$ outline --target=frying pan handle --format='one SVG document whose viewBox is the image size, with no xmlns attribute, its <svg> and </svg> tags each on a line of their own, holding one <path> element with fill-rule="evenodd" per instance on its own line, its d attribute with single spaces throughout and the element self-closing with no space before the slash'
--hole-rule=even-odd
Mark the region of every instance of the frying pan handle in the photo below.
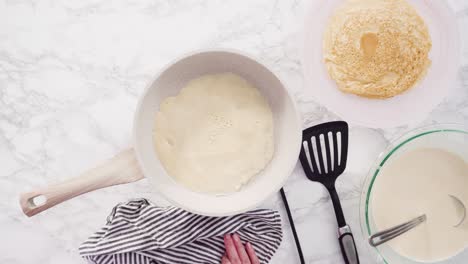
<svg viewBox="0 0 468 264">
<path fill-rule="evenodd" d="M 353 235 L 349 226 L 347 225 L 339 228 L 339 233 L 340 237 L 339 238 L 340 246 L 344 260 L 346 264 L 360 264 L 359 260 L 356 246 Z"/>
<path fill-rule="evenodd" d="M 102 164 L 85 172 L 79 176 L 59 183 L 27 192 L 20 195 L 20 205 L 25 215 L 30 217 L 58 204 L 72 198 L 91 191 L 102 188 L 115 185 L 133 182 L 143 178 L 132 148 L 121 152 L 112 158 L 106 161 Z"/>
</svg>

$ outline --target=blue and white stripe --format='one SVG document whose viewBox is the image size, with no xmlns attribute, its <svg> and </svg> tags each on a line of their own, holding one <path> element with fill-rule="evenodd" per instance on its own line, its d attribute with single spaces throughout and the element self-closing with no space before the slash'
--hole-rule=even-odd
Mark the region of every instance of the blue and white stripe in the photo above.
<svg viewBox="0 0 468 264">
<path fill-rule="evenodd" d="M 139 199 L 117 205 L 108 218 L 107 223 L 103 228 L 91 236 L 79 248 L 81 256 L 91 263 L 102 264 L 176 264 L 219 263 L 224 251 L 223 236 L 228 233 L 237 233 L 244 242 L 250 241 L 258 255 L 260 263 L 267 263 L 278 248 L 282 239 L 281 219 L 278 212 L 264 209 L 260 209 L 229 217 L 210 217 L 193 214 L 175 207 L 158 207 L 143 199 Z"/>
</svg>

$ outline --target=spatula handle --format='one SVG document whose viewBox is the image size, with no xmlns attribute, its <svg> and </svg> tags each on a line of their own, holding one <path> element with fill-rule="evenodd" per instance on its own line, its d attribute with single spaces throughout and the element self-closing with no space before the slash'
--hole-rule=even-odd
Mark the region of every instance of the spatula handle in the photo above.
<svg viewBox="0 0 468 264">
<path fill-rule="evenodd" d="M 339 238 L 340 246 L 344 260 L 346 264 L 360 264 L 357 251 L 353 235 L 349 226 L 347 224 L 346 226 L 339 228 Z"/>
<path fill-rule="evenodd" d="M 37 189 L 20 195 L 20 205 L 24 213 L 30 217 L 58 204 L 72 198 L 85 193 L 98 189 L 114 185 L 132 182 L 142 179 L 143 177 L 136 160 L 133 149 L 129 149 L 120 153 L 98 166 L 85 172 L 79 176 L 66 181 Z M 35 203 L 35 197 L 42 197 L 43 203 Z"/>
<path fill-rule="evenodd" d="M 344 216 L 339 198 L 336 190 L 334 186 L 328 188 L 334 208 L 335 213 L 337 220 L 338 226 L 340 226 L 339 230 L 339 239 L 340 247 L 342 252 L 343 258 L 346 264 L 359 264 L 359 260 L 357 250 L 352 232 L 350 227 L 346 223 Z"/>
</svg>

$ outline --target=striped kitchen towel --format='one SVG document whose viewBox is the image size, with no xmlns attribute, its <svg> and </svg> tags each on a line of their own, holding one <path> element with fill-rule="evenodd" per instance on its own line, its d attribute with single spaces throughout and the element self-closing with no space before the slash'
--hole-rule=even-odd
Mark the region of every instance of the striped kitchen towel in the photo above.
<svg viewBox="0 0 468 264">
<path fill-rule="evenodd" d="M 244 242 L 249 241 L 255 249 L 261 263 L 268 263 L 280 244 L 282 239 L 281 219 L 278 212 L 264 209 L 255 210 L 242 214 L 226 217 L 210 217 L 193 214 L 175 207 L 159 207 L 152 204 L 147 199 L 137 199 L 116 206 L 108 218 L 105 226 L 88 238 L 79 248 L 80 253 L 89 263 L 102 264 L 176 264 L 219 263 L 224 252 L 223 236 L 228 233 L 237 233 Z"/>
</svg>

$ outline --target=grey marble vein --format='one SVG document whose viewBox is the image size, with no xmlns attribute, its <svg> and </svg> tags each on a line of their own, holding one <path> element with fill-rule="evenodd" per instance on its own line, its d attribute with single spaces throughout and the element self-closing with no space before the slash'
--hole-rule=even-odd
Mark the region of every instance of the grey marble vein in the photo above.
<svg viewBox="0 0 468 264">
<path fill-rule="evenodd" d="M 66 179 L 131 145 L 132 118 L 137 99 L 154 74 L 175 57 L 195 49 L 219 47 L 240 49 L 253 54 L 273 68 L 291 90 L 299 106 L 304 119 L 304 127 L 339 118 L 306 95 L 301 70 L 299 45 L 306 6 L 315 1 L 297 0 L 208 1 L 204 0 L 154 0 L 109 1 L 97 0 L 70 1 L 4 0 L 0 2 L 0 257 L 0 263 L 16 264 L 39 263 L 43 264 L 84 263 L 77 254 L 78 245 L 90 234 L 103 224 L 107 215 L 116 203 L 135 197 L 147 197 L 162 205 L 168 204 L 144 181 L 105 189 L 81 196 L 32 218 L 23 217 L 18 204 L 18 194 L 34 187 Z M 360 232 L 359 213 L 360 191 L 370 165 L 391 140 L 405 131 L 420 125 L 441 122 L 468 123 L 468 0 L 449 0 L 450 4 L 456 14 L 461 36 L 461 63 L 457 85 L 450 96 L 425 119 L 416 124 L 389 129 L 372 129 L 355 126 L 351 128 L 350 152 L 348 168 L 337 184 L 347 219 L 355 232 L 362 263 L 380 263 L 369 251 Z M 328 195 L 320 185 L 308 181 L 298 164 L 285 187 L 294 215 L 308 263 L 327 264 L 343 263 L 336 237 L 336 223 Z M 278 264 L 298 262 L 288 222 L 284 216 L 284 242 L 272 262 Z M 279 195 L 264 202 L 264 207 L 284 210 Z"/>
</svg>

